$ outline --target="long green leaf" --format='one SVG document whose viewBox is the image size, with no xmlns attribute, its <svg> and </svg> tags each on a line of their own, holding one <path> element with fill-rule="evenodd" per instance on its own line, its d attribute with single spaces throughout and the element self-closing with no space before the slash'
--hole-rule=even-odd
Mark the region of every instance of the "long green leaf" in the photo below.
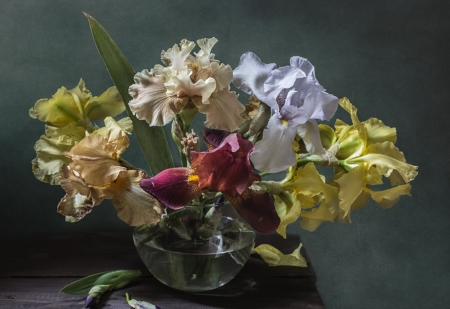
<svg viewBox="0 0 450 309">
<path fill-rule="evenodd" d="M 72 283 L 66 286 L 61 289 L 60 293 L 64 293 L 74 295 L 81 295 L 87 293 L 93 286 L 100 285 L 111 285 L 112 288 L 119 287 L 127 284 L 131 281 L 141 276 L 141 272 L 138 270 L 118 270 L 116 271 L 106 272 L 94 274 L 83 278 Z"/>
<path fill-rule="evenodd" d="M 127 103 L 132 99 L 128 93 L 128 89 L 130 85 L 134 84 L 134 77 L 135 73 L 129 62 L 102 26 L 93 18 L 85 13 L 88 19 L 93 37 L 98 50 L 102 58 L 111 77 L 124 101 L 126 109 L 130 118 L 132 119 L 135 133 L 142 151 L 150 167 L 151 171 L 154 175 L 167 168 L 174 167 L 173 160 L 164 131 L 162 127 L 151 127 L 143 120 L 138 120 L 132 113 Z"/>
</svg>

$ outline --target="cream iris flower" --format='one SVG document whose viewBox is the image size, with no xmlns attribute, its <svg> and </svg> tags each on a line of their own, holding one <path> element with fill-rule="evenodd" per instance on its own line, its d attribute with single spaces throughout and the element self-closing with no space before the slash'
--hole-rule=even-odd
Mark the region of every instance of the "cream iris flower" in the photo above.
<svg viewBox="0 0 450 309">
<path fill-rule="evenodd" d="M 194 55 L 190 54 L 196 43 L 183 39 L 180 44 L 162 52 L 162 61 L 166 66 L 157 65 L 149 71 L 145 70 L 135 75 L 135 84 L 130 86 L 129 92 L 133 99 L 129 103 L 130 108 L 137 118 L 146 121 L 151 126 L 162 126 L 170 122 L 178 113 L 188 125 L 192 119 L 192 110 L 206 114 L 206 127 L 225 130 L 231 132 L 237 130 L 244 119 L 239 115 L 244 111 L 244 107 L 237 99 L 237 95 L 229 90 L 232 77 L 232 70 L 229 65 L 219 64 L 210 51 L 218 40 L 214 38 L 196 40 L 201 50 Z"/>
<path fill-rule="evenodd" d="M 58 212 L 66 216 L 67 221 L 77 221 L 81 219 L 105 199 L 111 199 L 117 211 L 120 219 L 133 226 L 158 222 L 165 208 L 160 202 L 140 188 L 139 182 L 147 176 L 143 171 L 132 169 L 128 169 L 119 163 L 120 156 L 130 144 L 125 132 L 111 117 L 107 117 L 105 121 L 106 127 L 106 135 L 98 134 L 89 134 L 68 152 L 63 154 L 70 159 L 70 164 L 61 167 L 61 186 L 67 193 L 58 205 Z"/>
</svg>

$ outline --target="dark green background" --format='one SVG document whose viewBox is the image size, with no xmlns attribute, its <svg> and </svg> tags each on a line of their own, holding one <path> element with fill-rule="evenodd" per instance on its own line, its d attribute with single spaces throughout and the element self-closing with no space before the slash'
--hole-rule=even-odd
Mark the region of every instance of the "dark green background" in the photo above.
<svg viewBox="0 0 450 309">
<path fill-rule="evenodd" d="M 236 67 L 243 52 L 253 51 L 267 63 L 288 64 L 290 56 L 301 55 L 315 64 L 318 79 L 329 92 L 339 97 L 346 96 L 358 107 L 360 120 L 375 117 L 398 129 L 398 147 L 404 152 L 409 163 L 419 166 L 419 175 L 413 183 L 412 198 L 404 197 L 391 210 L 383 210 L 372 202 L 364 210 L 352 212 L 353 224 L 323 224 L 314 234 L 301 230 L 297 226 L 291 230 L 300 233 L 318 276 L 317 285 L 327 308 L 446 308 L 450 302 L 449 196 L 450 192 L 449 143 L 449 108 L 450 6 L 447 1 L 139 1 L 97 1 L 4 1 L 0 2 L 0 97 L 1 203 L 0 226 L 1 237 L 31 238 L 38 234 L 88 232 L 131 228 L 118 219 L 112 204 L 104 203 L 78 224 L 68 224 L 56 211 L 56 206 L 63 194 L 63 189 L 36 181 L 32 173 L 30 162 L 35 156 L 33 145 L 44 131 L 43 123 L 28 117 L 28 110 L 40 98 L 50 97 L 61 86 L 74 87 L 82 76 L 93 95 L 98 95 L 112 84 L 93 43 L 84 11 L 96 18 L 107 30 L 128 58 L 135 70 L 149 69 L 159 62 L 160 51 L 170 47 L 184 38 L 194 41 L 199 38 L 216 36 L 219 40 L 213 51 L 221 61 Z M 142 167 L 146 167 L 136 145 L 126 152 L 126 158 Z"/>
</svg>

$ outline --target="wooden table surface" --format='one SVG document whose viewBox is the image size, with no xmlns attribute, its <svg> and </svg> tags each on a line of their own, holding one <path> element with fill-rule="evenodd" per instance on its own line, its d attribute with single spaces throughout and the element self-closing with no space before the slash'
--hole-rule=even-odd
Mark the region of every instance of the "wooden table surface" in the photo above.
<svg viewBox="0 0 450 309">
<path fill-rule="evenodd" d="M 103 295 L 100 302 L 95 308 L 130 308 L 125 301 L 125 293 L 129 293 L 131 298 L 152 303 L 163 309 L 194 308 L 324 308 L 315 285 L 315 274 L 309 262 L 309 268 L 281 267 L 269 267 L 258 257 L 252 257 L 234 280 L 224 286 L 213 291 L 198 293 L 186 293 L 169 288 L 158 281 L 150 274 L 140 259 L 133 244 L 131 233 L 113 232 L 109 233 L 65 235 L 30 238 L 24 240 L 0 240 L 1 249 L 0 256 L 0 308 L 84 308 L 85 295 L 72 295 L 60 294 L 59 290 L 64 286 L 85 276 L 100 272 L 123 269 L 140 269 L 143 276 L 124 288 L 107 292 Z M 277 243 L 277 247 L 284 253 L 291 253 L 301 241 L 297 235 L 289 235 L 286 241 L 278 235 L 258 235 L 257 245 L 261 243 Z"/>
</svg>

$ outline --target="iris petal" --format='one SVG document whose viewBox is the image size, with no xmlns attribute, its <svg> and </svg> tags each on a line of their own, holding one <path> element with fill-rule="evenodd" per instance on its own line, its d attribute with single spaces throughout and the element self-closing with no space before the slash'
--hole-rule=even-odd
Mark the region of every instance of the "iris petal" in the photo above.
<svg viewBox="0 0 450 309">
<path fill-rule="evenodd" d="M 270 173 L 274 173 L 282 171 L 295 164 L 296 160 L 295 155 L 292 149 L 292 141 L 294 140 L 296 133 L 296 129 L 285 125 L 281 121 L 275 114 L 269 121 L 268 128 L 263 131 L 263 138 L 255 144 L 255 150 L 249 155 L 256 169 Z"/>
<path fill-rule="evenodd" d="M 186 168 L 169 168 L 150 178 L 140 180 L 140 185 L 143 190 L 152 195 L 169 208 L 176 209 L 182 208 L 201 193 L 194 170 Z"/>
<path fill-rule="evenodd" d="M 225 195 L 230 202 L 235 208 L 244 220 L 250 224 L 252 228 L 261 233 L 268 234 L 275 232 L 280 223 L 280 220 L 276 211 L 275 212 L 274 200 L 273 196 L 267 193 L 260 194 L 256 193 L 249 189 L 246 189 L 241 195 L 231 196 Z"/>
<path fill-rule="evenodd" d="M 268 77 L 271 71 L 275 69 L 276 65 L 275 63 L 267 64 L 263 63 L 258 56 L 251 52 L 247 52 L 242 55 L 240 59 L 239 65 L 233 72 L 233 84 L 239 89 L 243 91 L 248 94 L 255 96 L 262 101 L 265 102 L 264 83 Z"/>
</svg>

